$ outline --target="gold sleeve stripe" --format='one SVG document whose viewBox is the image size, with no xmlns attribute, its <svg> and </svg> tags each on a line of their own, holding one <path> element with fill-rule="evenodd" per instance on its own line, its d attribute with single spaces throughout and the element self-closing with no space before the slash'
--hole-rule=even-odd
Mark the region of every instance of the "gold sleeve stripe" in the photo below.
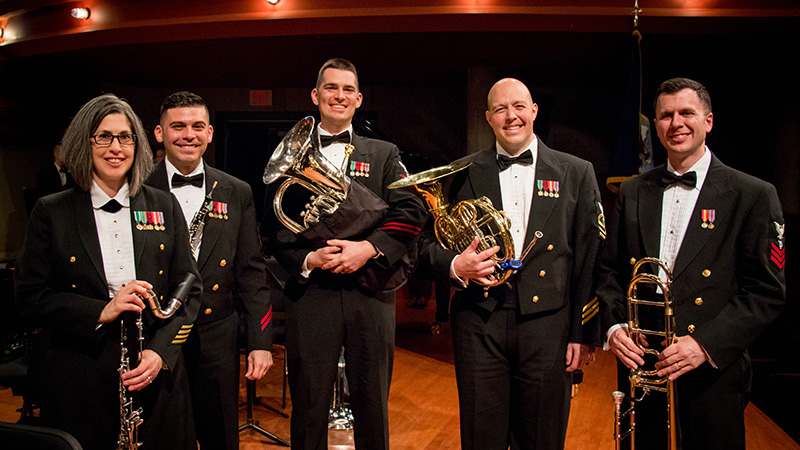
<svg viewBox="0 0 800 450">
<path fill-rule="evenodd" d="M 176 338 L 170 343 L 175 344 L 181 344 L 186 342 L 187 340 L 187 338 L 185 337 L 181 339 Z"/>
<path fill-rule="evenodd" d="M 599 311 L 600 304 L 596 296 L 594 299 L 593 299 L 583 307 L 582 318 L 582 324 L 584 324 L 593 318 Z"/>
<path fill-rule="evenodd" d="M 192 328 L 194 324 L 189 324 L 187 325 L 182 325 L 181 329 L 188 330 L 192 329 Z"/>
</svg>

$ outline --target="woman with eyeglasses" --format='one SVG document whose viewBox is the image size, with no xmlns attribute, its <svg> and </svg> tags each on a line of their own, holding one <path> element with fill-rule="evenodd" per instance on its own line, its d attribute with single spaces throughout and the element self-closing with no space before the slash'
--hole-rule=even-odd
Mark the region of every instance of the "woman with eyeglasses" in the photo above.
<svg viewBox="0 0 800 450">
<path fill-rule="evenodd" d="M 62 429 L 75 436 L 85 449 L 116 449 L 120 431 L 121 397 L 138 393 L 144 421 L 138 432 L 147 449 L 196 449 L 185 371 L 180 351 L 198 312 L 201 283 L 190 248 L 185 221 L 177 200 L 168 193 L 143 185 L 153 166 L 151 153 L 141 121 L 126 102 L 109 93 L 92 99 L 81 108 L 64 134 L 62 150 L 65 164 L 78 187 L 39 199 L 30 216 L 27 236 L 17 272 L 17 296 L 24 315 L 40 328 L 41 344 L 36 347 L 30 373 L 40 373 L 40 386 L 36 393 L 42 425 Z M 132 355 L 130 369 L 121 378 L 127 392 L 120 391 L 121 348 L 120 319 L 133 320 L 143 312 L 143 349 L 140 362 Z M 152 315 L 143 299 L 149 289 L 166 300 L 190 271 L 197 276 L 185 305 L 166 320 Z M 136 332 L 128 333 L 127 340 L 137 340 Z"/>
</svg>

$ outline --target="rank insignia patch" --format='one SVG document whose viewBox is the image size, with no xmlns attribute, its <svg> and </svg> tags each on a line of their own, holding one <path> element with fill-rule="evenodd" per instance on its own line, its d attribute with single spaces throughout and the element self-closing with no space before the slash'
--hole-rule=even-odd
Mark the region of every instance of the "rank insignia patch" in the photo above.
<svg viewBox="0 0 800 450">
<path fill-rule="evenodd" d="M 271 305 L 269 309 L 267 312 L 261 320 L 261 330 L 263 331 L 271 321 L 272 315 L 272 307 Z"/>
<path fill-rule="evenodd" d="M 606 227 L 603 208 L 601 203 L 598 201 L 598 209 L 599 213 L 598 216 L 598 220 L 599 234 L 601 238 L 605 240 L 607 235 Z"/>
<path fill-rule="evenodd" d="M 784 234 L 785 224 L 780 224 L 773 220 L 773 226 L 775 233 L 771 240 L 770 259 L 779 269 L 783 269 L 785 264 L 785 257 Z"/>
<path fill-rule="evenodd" d="M 182 325 L 180 329 L 171 343 L 174 344 L 182 344 L 186 342 L 193 326 L 193 324 L 189 324 L 187 325 Z"/>
</svg>

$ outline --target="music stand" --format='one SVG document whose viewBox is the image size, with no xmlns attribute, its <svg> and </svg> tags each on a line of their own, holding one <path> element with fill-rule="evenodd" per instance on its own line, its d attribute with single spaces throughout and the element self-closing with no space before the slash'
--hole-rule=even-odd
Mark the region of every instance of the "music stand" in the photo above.
<svg viewBox="0 0 800 450">
<path fill-rule="evenodd" d="M 277 444 L 286 447 L 291 447 L 290 443 L 276 436 L 263 428 L 259 426 L 258 422 L 253 419 L 253 408 L 256 404 L 276 413 L 285 418 L 290 416 L 262 402 L 256 395 L 256 380 L 252 380 L 246 379 L 246 423 L 239 426 L 239 432 L 251 429 L 270 439 Z M 279 291 L 283 289 L 284 284 L 274 271 L 282 269 L 274 259 L 267 259 L 267 280 L 272 289 Z M 285 385 L 286 381 L 285 376 L 285 366 L 284 369 L 284 407 L 285 405 Z M 286 364 L 285 360 L 286 356 L 284 354 L 284 365 Z"/>
<path fill-rule="evenodd" d="M 239 427 L 239 432 L 251 429 L 270 439 L 277 444 L 286 447 L 291 447 L 290 443 L 280 438 L 259 426 L 258 422 L 254 420 L 253 413 L 253 406 L 257 401 L 255 392 L 256 384 L 256 380 L 246 380 L 246 393 L 247 397 L 246 406 L 246 423 Z M 258 401 L 259 405 L 271 410 L 285 417 L 289 417 L 284 413 L 280 412 L 273 408 Z"/>
</svg>

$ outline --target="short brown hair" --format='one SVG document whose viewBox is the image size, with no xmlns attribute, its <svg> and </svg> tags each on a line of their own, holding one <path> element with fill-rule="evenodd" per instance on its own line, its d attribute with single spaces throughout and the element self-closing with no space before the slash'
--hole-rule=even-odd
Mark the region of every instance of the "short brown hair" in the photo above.
<svg viewBox="0 0 800 450">
<path fill-rule="evenodd" d="M 323 81 L 323 75 L 325 70 L 330 69 L 335 69 L 348 71 L 353 73 L 355 76 L 356 89 L 359 90 L 358 74 L 354 65 L 348 60 L 341 58 L 332 58 L 325 62 L 319 70 L 317 80 L 315 85 L 316 89 L 320 87 Z"/>
<path fill-rule="evenodd" d="M 674 78 L 665 81 L 659 86 L 655 94 L 654 109 L 657 109 L 658 98 L 662 95 L 673 95 L 684 89 L 690 89 L 696 92 L 698 96 L 705 108 L 705 113 L 708 114 L 712 112 L 710 96 L 707 89 L 700 83 L 687 78 Z"/>
<path fill-rule="evenodd" d="M 198 95 L 188 91 L 180 91 L 172 94 L 165 98 L 161 105 L 160 109 L 159 120 L 162 118 L 167 111 L 174 108 L 191 107 L 202 107 L 206 110 L 206 114 L 210 116 L 209 110 L 203 99 Z"/>
</svg>

